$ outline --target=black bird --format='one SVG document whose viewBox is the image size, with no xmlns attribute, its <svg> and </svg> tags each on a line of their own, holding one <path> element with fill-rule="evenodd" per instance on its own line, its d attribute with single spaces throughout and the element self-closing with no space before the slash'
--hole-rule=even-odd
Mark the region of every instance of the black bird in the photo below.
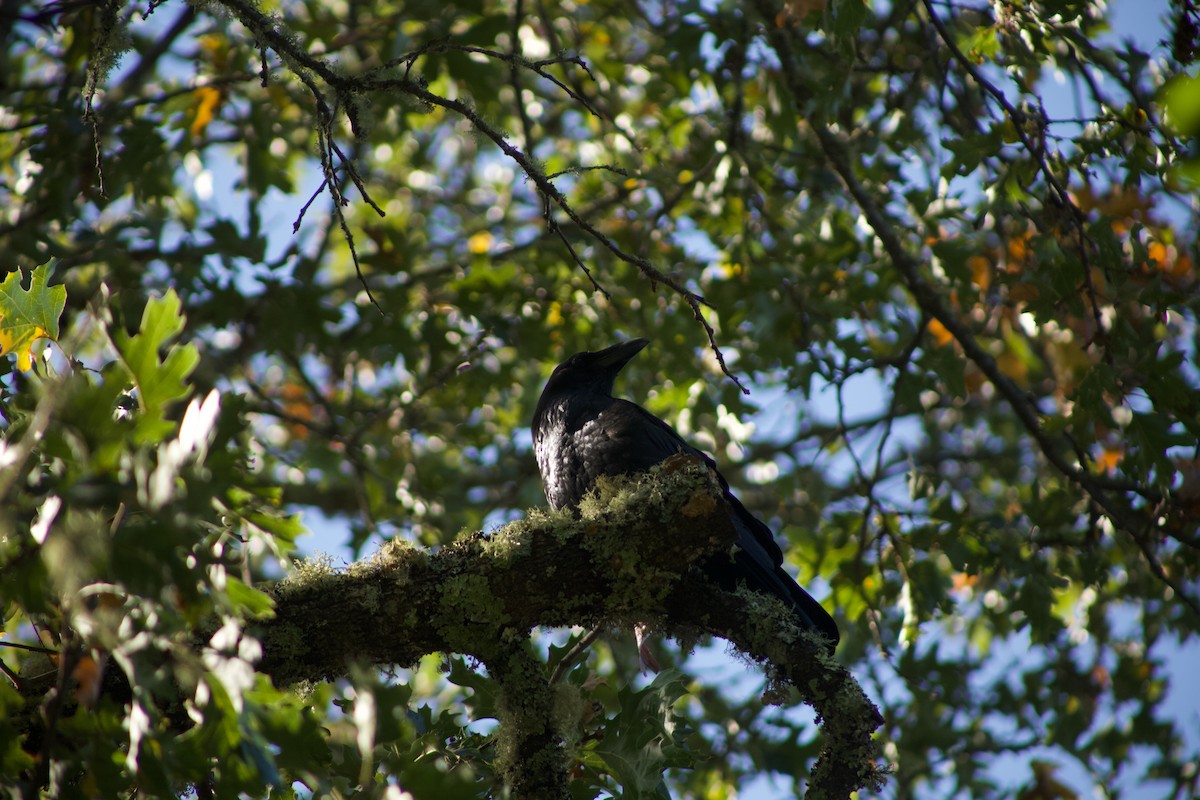
<svg viewBox="0 0 1200 800">
<path fill-rule="evenodd" d="M 723 554 L 711 557 L 701 566 L 725 590 L 744 582 L 749 588 L 775 596 L 790 605 L 801 627 L 822 633 L 832 653 L 840 636 L 832 616 L 782 569 L 783 556 L 770 528 L 748 511 L 731 491 L 712 459 L 686 442 L 672 427 L 637 404 L 611 396 L 616 375 L 650 342 L 640 337 L 594 352 L 576 353 L 559 365 L 549 378 L 536 407 L 532 429 L 535 454 L 549 505 L 555 509 L 575 509 L 599 477 L 643 472 L 677 453 L 703 458 L 719 480 L 738 532 L 738 545 L 732 560 Z M 643 645 L 643 659 L 653 666 Z"/>
</svg>

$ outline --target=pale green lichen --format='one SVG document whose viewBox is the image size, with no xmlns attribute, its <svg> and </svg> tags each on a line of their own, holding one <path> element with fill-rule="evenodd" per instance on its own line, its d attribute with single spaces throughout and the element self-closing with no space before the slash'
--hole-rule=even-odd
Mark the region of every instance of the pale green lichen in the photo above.
<svg viewBox="0 0 1200 800">
<path fill-rule="evenodd" d="M 394 538 L 387 541 L 370 557 L 354 564 L 349 567 L 348 573 L 353 576 L 365 577 L 373 575 L 385 575 L 396 583 L 404 584 L 409 581 L 411 572 L 415 565 L 427 563 L 429 556 L 428 552 L 401 539 Z"/>
<path fill-rule="evenodd" d="M 580 729 L 580 721 L 583 717 L 588 707 L 588 702 L 578 687 L 566 681 L 560 681 L 553 686 L 554 695 L 551 722 L 553 728 L 560 738 L 572 743 L 577 740 Z"/>
<path fill-rule="evenodd" d="M 747 612 L 744 616 L 747 626 L 740 631 L 745 637 L 757 656 L 762 657 L 775 664 L 786 663 L 789 645 L 794 642 L 799 630 L 791 620 L 791 614 L 786 605 L 776 598 L 750 589 L 744 586 L 740 586 L 732 593 L 745 603 Z"/>
<path fill-rule="evenodd" d="M 286 576 L 274 586 L 277 597 L 285 597 L 302 592 L 312 591 L 331 584 L 337 575 L 332 556 L 317 551 L 311 556 L 296 562 Z"/>
<path fill-rule="evenodd" d="M 478 650 L 480 634 L 495 637 L 511 621 L 511 617 L 497 601 L 487 578 L 480 575 L 458 575 L 444 579 L 441 585 L 441 609 L 434 623 L 446 642 L 454 648 L 469 652 Z"/>
<path fill-rule="evenodd" d="M 641 609 L 633 614 L 639 622 L 648 622 L 649 610 L 658 608 L 677 583 L 680 574 L 675 567 L 668 568 L 654 560 L 638 557 L 639 548 L 631 546 L 631 537 L 641 536 L 662 538 L 676 536 L 695 520 L 713 513 L 719 501 L 713 477 L 705 464 L 697 459 L 681 458 L 671 460 L 647 473 L 630 476 L 602 477 L 580 504 L 579 511 L 584 546 L 596 560 L 619 578 L 607 603 L 609 609 Z M 624 614 L 606 621 L 629 623 Z"/>
<path fill-rule="evenodd" d="M 531 551 L 532 547 L 531 543 L 530 526 L 517 524 L 513 524 L 492 535 L 483 541 L 480 550 L 483 556 L 493 559 L 501 566 L 508 566 L 516 557 L 527 556 Z"/>
</svg>

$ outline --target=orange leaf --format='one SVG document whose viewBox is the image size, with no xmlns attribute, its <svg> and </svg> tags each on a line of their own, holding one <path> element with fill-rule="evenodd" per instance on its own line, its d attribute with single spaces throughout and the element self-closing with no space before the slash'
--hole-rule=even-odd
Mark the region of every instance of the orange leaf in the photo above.
<svg viewBox="0 0 1200 800">
<path fill-rule="evenodd" d="M 1187 278 L 1193 274 L 1193 263 L 1191 257 L 1186 254 L 1180 254 L 1175 258 L 1164 266 L 1164 270 L 1170 277 L 1181 280 Z"/>
<path fill-rule="evenodd" d="M 1029 248 L 1028 243 L 1031 236 L 1031 232 L 1026 232 L 1008 240 L 1006 248 L 1009 262 L 1011 264 L 1023 265 L 1029 256 Z"/>
<path fill-rule="evenodd" d="M 990 287 L 992 263 L 988 258 L 980 255 L 974 255 L 968 258 L 967 262 L 972 274 L 972 282 L 979 288 L 984 291 Z"/>
<path fill-rule="evenodd" d="M 952 585 L 954 590 L 960 591 L 966 589 L 973 589 L 979 580 L 979 575 L 970 575 L 966 573 L 955 573 L 952 577 Z"/>
<path fill-rule="evenodd" d="M 72 675 L 76 682 L 75 697 L 83 706 L 91 709 L 99 698 L 106 658 L 102 655 L 99 660 L 86 655 L 79 660 L 74 669 Z"/>
<path fill-rule="evenodd" d="M 1098 462 L 1098 466 L 1103 469 L 1105 473 L 1112 474 L 1116 469 L 1123 457 L 1123 449 L 1116 447 L 1106 447 L 1102 449 Z"/>
<path fill-rule="evenodd" d="M 939 320 L 933 319 L 928 323 L 928 330 L 933 337 L 935 342 L 939 346 L 945 346 L 953 342 L 954 337 Z"/>
<path fill-rule="evenodd" d="M 1149 258 L 1157 262 L 1161 265 L 1166 262 L 1168 253 L 1167 248 L 1162 242 L 1154 241 L 1148 245 L 1147 250 Z"/>
</svg>

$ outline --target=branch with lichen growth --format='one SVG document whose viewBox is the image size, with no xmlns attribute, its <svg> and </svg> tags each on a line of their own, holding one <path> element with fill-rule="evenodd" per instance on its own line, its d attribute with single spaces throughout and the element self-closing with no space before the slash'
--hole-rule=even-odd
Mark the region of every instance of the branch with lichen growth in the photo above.
<svg viewBox="0 0 1200 800">
<path fill-rule="evenodd" d="M 516 797 L 566 797 L 567 756 L 553 722 L 554 688 L 527 650 L 531 628 L 606 625 L 626 627 L 638 621 L 685 639 L 706 633 L 724 638 L 767 670 L 775 684 L 792 684 L 819 715 L 827 741 L 810 781 L 810 798 L 847 798 L 853 791 L 878 784 L 882 776 L 870 738 L 882 722 L 878 712 L 847 670 L 824 654 L 823 643 L 800 631 L 781 602 L 750 592 L 724 593 L 691 566 L 699 557 L 731 548 L 737 537 L 716 479 L 703 463 L 679 456 L 642 477 L 607 481 L 582 504 L 579 518 L 537 511 L 490 534 L 471 534 L 434 553 L 392 541 L 371 558 L 341 571 L 313 564 L 272 589 L 277 614 L 260 631 L 265 654 L 259 668 L 280 683 L 342 676 L 352 662 L 405 666 L 432 652 L 454 652 L 479 658 L 501 685 L 501 756 L 498 767 Z"/>
<path fill-rule="evenodd" d="M 879 785 L 883 775 L 871 740 L 881 715 L 847 670 L 826 654 L 824 642 L 798 628 L 787 608 L 777 599 L 746 590 L 724 592 L 692 566 L 705 556 L 730 551 L 738 537 L 716 476 L 699 460 L 679 455 L 640 477 L 605 480 L 581 505 L 579 517 L 539 511 L 490 533 L 473 533 L 433 553 L 393 540 L 369 558 L 338 571 L 322 560 L 303 562 L 283 581 L 264 588 L 274 600 L 274 615 L 254 628 L 263 650 L 257 669 L 279 685 L 330 680 L 348 675 L 354 665 L 408 666 L 430 653 L 460 653 L 484 663 L 499 689 L 496 769 L 515 799 L 567 798 L 570 760 L 565 744 L 563 691 L 572 691 L 554 678 L 532 650 L 529 633 L 534 627 L 630 627 L 638 622 L 688 642 L 706 634 L 721 637 L 766 670 L 770 683 L 766 700 L 778 703 L 790 684 L 817 713 L 826 742 L 809 781 L 809 798 L 848 798 L 855 791 Z M 22 680 L 29 712 L 18 726 L 31 730 L 44 727 L 38 699 L 53 691 L 59 670 L 48 670 L 40 681 Z M 104 692 L 119 702 L 128 702 L 131 686 L 119 668 L 107 671 Z M 166 715 L 174 727 L 190 726 L 181 704 Z M 192 645 L 201 650 L 212 631 L 199 630 Z"/>
</svg>

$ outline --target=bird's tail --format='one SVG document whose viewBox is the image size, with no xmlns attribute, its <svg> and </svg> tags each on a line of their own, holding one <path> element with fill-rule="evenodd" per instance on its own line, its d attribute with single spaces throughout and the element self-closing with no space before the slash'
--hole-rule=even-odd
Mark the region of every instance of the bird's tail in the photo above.
<svg viewBox="0 0 1200 800">
<path fill-rule="evenodd" d="M 725 553 L 712 557 L 705 567 L 705 572 L 727 591 L 732 591 L 741 583 L 750 589 L 777 597 L 791 607 L 801 627 L 821 634 L 827 643 L 828 650 L 831 654 L 838 644 L 840 634 L 836 623 L 827 611 L 780 567 L 774 567 L 769 573 L 743 549 L 739 547 L 731 560 Z"/>
<path fill-rule="evenodd" d="M 828 644 L 828 652 L 833 653 L 840 638 L 838 627 L 829 613 L 781 567 L 782 555 L 772 537 L 763 544 L 763 531 L 770 537 L 769 529 L 756 518 L 735 506 L 733 519 L 739 530 L 739 545 L 731 558 L 724 553 L 711 557 L 704 565 L 705 572 L 725 590 L 732 591 L 740 584 L 745 584 L 749 589 L 775 596 L 791 607 L 801 627 L 821 634 Z M 757 525 L 755 530 L 749 530 L 751 524 Z"/>
</svg>

